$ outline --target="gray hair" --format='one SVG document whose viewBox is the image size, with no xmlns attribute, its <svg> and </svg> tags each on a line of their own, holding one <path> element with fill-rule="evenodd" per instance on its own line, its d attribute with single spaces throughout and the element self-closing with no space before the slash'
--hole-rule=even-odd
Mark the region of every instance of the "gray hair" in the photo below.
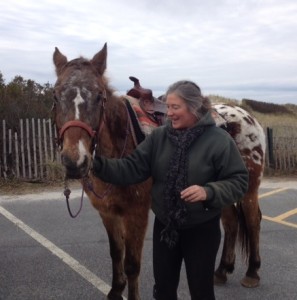
<svg viewBox="0 0 297 300">
<path fill-rule="evenodd" d="M 210 110 L 211 106 L 210 100 L 202 95 L 201 91 L 198 85 L 191 81 L 186 80 L 182 80 L 176 82 L 169 86 L 165 95 L 164 96 L 165 100 L 169 94 L 174 93 L 185 101 L 187 106 L 191 113 L 192 113 L 196 116 L 198 120 L 200 119 Z"/>
</svg>

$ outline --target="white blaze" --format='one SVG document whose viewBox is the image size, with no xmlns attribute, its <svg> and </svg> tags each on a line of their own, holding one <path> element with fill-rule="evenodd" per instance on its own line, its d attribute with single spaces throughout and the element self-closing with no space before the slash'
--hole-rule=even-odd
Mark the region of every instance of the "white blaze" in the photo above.
<svg viewBox="0 0 297 300">
<path fill-rule="evenodd" d="M 79 167 L 84 162 L 85 158 L 88 154 L 88 152 L 82 140 L 79 140 L 78 143 L 78 151 L 79 157 L 77 161 L 77 166 Z M 73 101 L 74 101 L 75 111 L 75 119 L 78 120 L 80 119 L 80 114 L 79 105 L 85 102 L 85 101 L 82 97 L 80 91 L 80 90 L 77 86 L 76 91 L 77 89 L 77 94 Z"/>
<path fill-rule="evenodd" d="M 86 157 L 88 152 L 83 143 L 80 139 L 78 143 L 78 148 L 79 158 L 77 162 L 77 166 L 79 167 L 84 161 L 85 157 Z"/>
<path fill-rule="evenodd" d="M 75 119 L 79 119 L 79 104 L 84 103 L 84 99 L 81 96 L 79 88 L 77 88 L 77 94 L 74 100 L 75 108 Z"/>
</svg>

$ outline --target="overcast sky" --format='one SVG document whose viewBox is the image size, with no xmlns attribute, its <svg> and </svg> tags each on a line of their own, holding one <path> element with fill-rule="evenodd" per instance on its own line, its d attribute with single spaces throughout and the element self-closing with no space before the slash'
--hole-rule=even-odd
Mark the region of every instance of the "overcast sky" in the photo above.
<svg viewBox="0 0 297 300">
<path fill-rule="evenodd" d="M 106 41 L 108 48 L 108 57 L 107 72 L 112 87 L 119 91 L 127 91 L 133 83 L 127 78 L 132 75 L 138 77 L 144 87 L 152 89 L 157 97 L 175 80 L 188 79 L 195 81 L 201 88 L 204 94 L 215 94 L 240 100 L 244 98 L 277 103 L 297 103 L 297 0 L 153 0 L 41 0 L 37 1 L 29 0 L 0 0 L 0 70 L 7 84 L 17 75 L 21 75 L 24 79 L 32 79 L 41 84 L 49 83 L 54 84 L 55 78 L 52 56 L 55 46 L 70 60 L 81 55 L 90 58 L 101 49 Z"/>
</svg>

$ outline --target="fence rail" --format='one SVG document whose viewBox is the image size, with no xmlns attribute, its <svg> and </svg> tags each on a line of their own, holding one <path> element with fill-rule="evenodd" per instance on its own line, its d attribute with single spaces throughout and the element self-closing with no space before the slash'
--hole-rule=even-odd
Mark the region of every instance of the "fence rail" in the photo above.
<svg viewBox="0 0 297 300">
<path fill-rule="evenodd" d="M 2 119 L 0 130 L 1 135 L 0 138 L 0 177 L 9 178 L 19 178 L 29 180 L 50 180 L 62 175 L 61 168 L 59 149 L 56 145 L 57 136 L 55 127 L 50 119 L 20 119 L 18 128 L 14 130 L 8 127 L 6 121 Z M 274 128 L 265 128 L 267 139 L 266 169 L 289 173 L 297 170 L 297 127 L 279 126 Z"/>
</svg>

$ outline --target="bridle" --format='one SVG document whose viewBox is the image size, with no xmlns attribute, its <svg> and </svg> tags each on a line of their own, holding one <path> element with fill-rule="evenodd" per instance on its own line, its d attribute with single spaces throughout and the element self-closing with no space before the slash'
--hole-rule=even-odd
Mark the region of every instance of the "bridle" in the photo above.
<svg viewBox="0 0 297 300">
<path fill-rule="evenodd" d="M 73 120 L 65 123 L 59 131 L 59 139 L 62 140 L 63 138 L 63 136 L 66 130 L 71 127 L 79 127 L 85 130 L 89 135 L 92 139 L 95 138 L 96 134 L 96 131 L 92 129 L 92 127 L 85 123 L 79 120 Z"/>
<path fill-rule="evenodd" d="M 63 137 L 67 129 L 74 127 L 78 127 L 86 131 L 92 140 L 91 152 L 93 157 L 97 145 L 96 142 L 97 137 L 99 137 L 105 123 L 105 107 L 107 100 L 107 96 L 105 88 L 103 91 L 103 98 L 101 104 L 99 122 L 98 130 L 95 130 L 90 126 L 84 122 L 79 120 L 74 120 L 66 122 L 61 128 L 58 132 L 59 139 L 59 143 L 63 144 Z M 72 213 L 69 202 L 69 199 L 71 191 L 68 186 L 67 177 L 65 177 L 64 182 L 64 195 L 66 199 L 67 208 L 70 216 L 73 218 L 77 217 L 80 212 L 82 208 L 84 193 L 84 188 L 82 188 L 81 200 L 80 201 L 80 206 L 78 210 L 75 214 Z M 88 174 L 82 178 L 83 186 L 91 191 L 97 198 L 102 199 L 106 197 L 112 190 L 112 184 L 108 184 L 106 190 L 101 194 L 96 193 L 90 180 L 88 175 L 90 170 L 86 173 Z M 125 104 L 127 115 L 126 135 L 123 148 L 121 152 L 120 157 L 121 158 L 123 157 L 126 150 L 127 143 L 128 139 L 130 122 L 130 118 L 128 110 Z"/>
<path fill-rule="evenodd" d="M 104 124 L 105 112 L 105 107 L 107 100 L 107 94 L 105 88 L 103 91 L 103 98 L 101 102 L 100 101 L 101 104 L 99 122 L 98 130 L 93 129 L 91 126 L 84 122 L 80 120 L 75 120 L 67 121 L 58 131 L 58 143 L 61 145 L 63 142 L 63 137 L 66 130 L 72 127 L 78 127 L 86 131 L 91 138 L 92 140 L 92 147 L 91 151 L 92 153 L 95 149 L 97 135 L 98 137 L 100 133 Z"/>
</svg>

